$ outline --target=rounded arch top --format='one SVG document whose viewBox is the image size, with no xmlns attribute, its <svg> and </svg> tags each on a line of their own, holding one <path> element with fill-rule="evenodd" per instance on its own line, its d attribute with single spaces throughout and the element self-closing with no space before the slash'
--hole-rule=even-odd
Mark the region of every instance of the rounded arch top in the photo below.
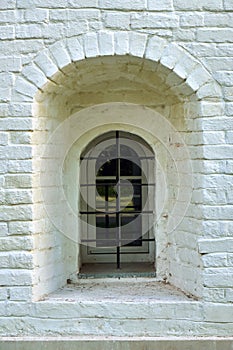
<svg viewBox="0 0 233 350">
<path fill-rule="evenodd" d="M 155 35 L 151 35 L 130 31 L 101 31 L 97 32 L 90 32 L 74 37 L 63 39 L 53 44 L 38 54 L 31 63 L 23 67 L 21 76 L 18 77 L 15 86 L 16 99 L 29 101 L 34 99 L 42 91 L 47 91 L 54 84 L 59 88 L 61 80 L 65 81 L 68 76 L 73 73 L 74 66 L 79 62 L 87 59 L 98 58 L 109 56 L 125 56 L 135 57 L 150 63 L 151 70 L 156 70 L 157 74 L 180 100 L 185 100 L 193 94 L 199 100 L 208 100 L 213 98 L 217 101 L 222 100 L 222 93 L 221 88 L 204 66 L 197 59 L 176 43 L 170 42 Z"/>
</svg>

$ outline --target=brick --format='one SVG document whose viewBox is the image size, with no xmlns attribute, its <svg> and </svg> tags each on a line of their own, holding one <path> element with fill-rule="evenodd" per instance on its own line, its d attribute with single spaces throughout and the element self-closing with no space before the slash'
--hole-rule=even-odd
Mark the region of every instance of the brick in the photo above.
<svg viewBox="0 0 233 350">
<path fill-rule="evenodd" d="M 232 322 L 233 308 L 233 306 L 231 305 L 213 304 L 209 304 L 205 306 L 204 307 L 204 319 L 209 322 L 221 322 L 223 323 Z"/>
<path fill-rule="evenodd" d="M 220 287 L 233 287 L 232 277 L 233 271 L 233 269 L 228 267 L 229 268 L 211 268 L 205 269 L 205 271 L 203 274 L 203 279 L 204 285 L 208 286 L 209 287 L 215 287 L 213 288 Z"/>
<path fill-rule="evenodd" d="M 17 160 L 9 160 L 7 169 L 10 174 L 23 173 L 32 173 L 33 169 L 32 161 L 30 160 L 21 160 L 20 162 Z M 9 181 L 12 182 L 9 180 L 7 182 L 9 186 Z"/>
<path fill-rule="evenodd" d="M 0 39 L 3 40 L 14 39 L 15 37 L 15 30 L 13 25 L 6 25 L 4 26 L 0 26 Z"/>
<path fill-rule="evenodd" d="M 56 64 L 55 64 L 49 56 L 49 55 L 48 51 L 44 51 L 38 55 L 35 60 L 36 65 L 37 64 L 47 77 L 52 77 L 56 72 L 57 74 L 58 68 Z"/>
<path fill-rule="evenodd" d="M 7 223 L 0 222 L 0 236 L 6 236 L 8 233 L 8 228 Z"/>
<path fill-rule="evenodd" d="M 200 240 L 198 244 L 200 253 L 206 253 L 229 252 L 233 252 L 233 239 L 231 238 L 222 238 L 220 239 L 214 239 L 216 240 L 210 239 L 206 239 Z"/>
<path fill-rule="evenodd" d="M 222 92 L 221 88 L 218 84 L 211 82 L 203 85 L 198 89 L 197 93 L 197 97 L 200 99 L 206 99 L 210 100 L 213 99 L 213 100 L 217 98 L 221 98 L 222 96 Z"/>
<path fill-rule="evenodd" d="M 17 236 L 15 237 L 0 237 L 0 251 L 22 250 L 26 250 L 24 251 L 31 250 L 33 247 L 33 242 L 31 237 L 21 237 Z"/>
<path fill-rule="evenodd" d="M 163 51 L 167 44 L 166 40 L 163 39 L 155 36 L 151 38 L 149 38 L 146 50 L 145 57 L 154 61 L 158 62 L 162 55 Z"/>
<path fill-rule="evenodd" d="M 11 287 L 9 288 L 10 300 L 13 301 L 29 301 L 31 298 L 32 292 L 32 288 L 30 287 Z"/>
<path fill-rule="evenodd" d="M 30 271 L 3 269 L 5 270 L 0 270 L 0 276 L 1 284 L 2 286 L 6 286 L 23 285 L 21 286 L 27 285 L 31 285 L 32 281 L 32 275 Z"/>
<path fill-rule="evenodd" d="M 47 82 L 47 79 L 45 75 L 38 67 L 33 64 L 31 64 L 26 66 L 25 66 L 22 72 L 22 73 L 28 81 L 32 82 L 35 85 L 40 88 Z"/>
<path fill-rule="evenodd" d="M 189 27 L 187 28 L 194 27 L 200 27 L 204 25 L 204 16 L 202 14 L 192 13 L 193 14 L 187 13 L 189 14 L 182 14 L 180 17 L 180 26 L 183 27 Z"/>
<path fill-rule="evenodd" d="M 175 28 L 177 27 L 179 23 L 179 17 L 173 14 L 172 15 L 160 14 L 159 15 L 150 13 L 144 13 L 142 14 L 133 14 L 131 18 L 131 26 L 133 29 L 148 28 Z"/>
<path fill-rule="evenodd" d="M 118 55 L 123 55 L 129 53 L 129 33 L 127 32 L 125 32 L 121 31 L 123 32 L 118 32 L 114 33 L 114 39 L 115 49 L 115 53 Z"/>
<path fill-rule="evenodd" d="M 8 188 L 30 188 L 32 185 L 32 179 L 31 175 L 24 174 L 20 175 L 15 175 L 11 174 L 13 175 L 7 175 L 5 178 L 5 187 Z"/>
<path fill-rule="evenodd" d="M 133 33 L 132 31 L 129 36 L 129 54 L 131 54 L 133 56 L 142 57 L 144 56 L 147 40 L 147 35 L 145 34 Z"/>
<path fill-rule="evenodd" d="M 205 254 L 202 258 L 204 266 L 205 267 L 226 267 L 227 265 L 227 253 L 214 253 L 210 254 Z"/>
<path fill-rule="evenodd" d="M 197 32 L 197 41 L 204 42 L 213 42 L 217 43 L 232 42 L 233 29 L 225 29 L 221 28 L 217 29 L 209 28 L 211 29 L 198 29 Z"/>
<path fill-rule="evenodd" d="M 32 218 L 32 206 L 30 205 L 16 205 L 14 206 L 2 206 L 2 210 L 0 213 L 0 219 L 1 221 L 20 220 L 26 220 L 24 221 L 31 220 Z"/>
<path fill-rule="evenodd" d="M 86 7 L 84 8 L 93 7 L 98 7 L 98 0 L 85 0 L 85 7 L 83 1 L 84 0 L 68 0 L 68 7 L 79 8 Z"/>
<path fill-rule="evenodd" d="M 98 34 L 93 33 L 89 33 L 84 36 L 84 47 L 85 55 L 87 58 L 90 57 L 95 57 L 99 56 L 98 40 L 97 35 Z"/>
<path fill-rule="evenodd" d="M 66 8 L 68 4 L 68 0 L 57 0 L 56 3 L 52 0 L 17 0 L 17 7 L 20 8 L 28 8 L 30 9 L 35 7 L 50 8 Z"/>
<path fill-rule="evenodd" d="M 105 13 L 104 14 L 104 19 L 105 27 L 110 28 L 114 28 L 124 30 L 128 30 L 130 27 L 130 14 L 128 13 L 121 13 L 111 12 L 107 12 Z"/>
<path fill-rule="evenodd" d="M 10 9 L 15 9 L 16 7 L 16 0 L 1 0 L 0 4 L 0 8 L 1 10 Z"/>
<path fill-rule="evenodd" d="M 148 9 L 154 11 L 172 11 L 173 9 L 173 4 L 172 0 L 162 0 L 158 1 L 152 0 L 148 0 Z"/>
<path fill-rule="evenodd" d="M 224 111 L 224 107 L 223 103 L 219 103 L 211 102 L 202 101 L 200 105 L 199 114 L 199 115 L 204 116 L 219 116 L 223 115 Z"/>
<path fill-rule="evenodd" d="M 226 86 L 233 87 L 233 72 L 225 71 L 221 71 L 223 70 L 215 72 L 214 76 L 215 78 L 221 85 Z"/>
<path fill-rule="evenodd" d="M 8 24 L 10 23 L 14 23 L 16 20 L 15 11 L 9 10 L 10 11 L 5 10 L 4 13 L 2 10 L 0 18 L 0 23 Z M 1 3 L 0 5 L 1 7 Z"/>
<path fill-rule="evenodd" d="M 130 0 L 126 0 L 123 2 L 120 0 L 115 0 L 114 3 L 110 0 L 99 0 L 99 7 L 101 8 L 110 9 L 117 10 L 115 9 L 128 10 L 142 10 L 146 9 L 146 1 L 144 0 L 134 0 L 133 2 Z"/>
<path fill-rule="evenodd" d="M 48 13 L 49 13 L 47 9 L 38 9 L 37 7 L 36 11 L 34 10 L 26 10 L 24 14 L 24 15 L 26 22 L 34 22 L 38 23 L 43 22 L 47 22 L 48 20 Z"/>
<path fill-rule="evenodd" d="M 71 59 L 63 43 L 59 42 L 52 45 L 49 50 L 50 50 L 51 54 L 53 57 L 59 68 L 62 68 L 71 63 Z"/>
<path fill-rule="evenodd" d="M 81 43 L 79 38 L 71 38 L 67 40 L 67 48 L 72 61 L 78 61 L 84 59 L 84 53 L 82 43 Z"/>
<path fill-rule="evenodd" d="M 7 146 L 0 146 L 0 159 L 19 159 L 17 160 L 24 159 L 30 159 L 32 156 L 32 147 L 28 145 L 18 145 L 16 146 L 11 145 Z"/>
<path fill-rule="evenodd" d="M 31 190 L 17 190 L 13 189 L 15 190 L 9 190 L 5 192 L 5 198 L 6 204 L 32 204 L 32 194 Z"/>
<path fill-rule="evenodd" d="M 113 33 L 111 33 L 102 31 L 98 33 L 98 43 L 100 55 L 114 55 L 114 38 Z"/>
<path fill-rule="evenodd" d="M 178 45 L 171 43 L 173 44 L 168 45 L 163 52 L 160 60 L 161 64 L 170 69 L 173 69 L 177 62 L 184 53 L 182 49 L 177 46 Z"/>
<path fill-rule="evenodd" d="M 35 85 L 29 82 L 25 79 L 21 77 L 18 77 L 15 84 L 15 90 L 20 93 L 20 94 L 25 95 L 29 97 L 34 97 L 38 89 L 37 88 Z"/>
<path fill-rule="evenodd" d="M 16 26 L 16 34 L 15 34 L 17 39 L 26 39 L 41 38 L 43 37 L 42 33 L 42 29 L 41 24 L 22 24 Z"/>
<path fill-rule="evenodd" d="M 201 67 L 198 67 L 190 73 L 190 74 L 187 78 L 186 83 L 195 91 L 196 91 L 203 85 L 209 81 L 210 81 L 210 77 L 209 73 L 205 69 L 200 66 Z"/>
<path fill-rule="evenodd" d="M 173 5 L 174 3 L 174 8 L 177 10 L 191 11 L 200 10 L 205 9 L 203 10 L 218 11 L 223 9 L 222 1 L 216 0 L 204 0 L 206 1 L 193 0 L 192 2 L 188 2 L 184 0 L 174 0 Z"/>
<path fill-rule="evenodd" d="M 231 0 L 224 0 L 224 9 L 228 11 L 232 11 L 233 9 L 233 4 Z"/>
<path fill-rule="evenodd" d="M 9 235 L 29 235 L 33 233 L 33 225 L 31 221 L 28 222 L 24 221 L 13 221 L 8 223 L 9 227 Z M 29 238 L 25 238 L 28 240 L 30 240 L 30 236 Z M 23 239 L 23 238 L 24 237 L 20 238 Z M 23 245 L 22 246 L 23 248 Z"/>
</svg>

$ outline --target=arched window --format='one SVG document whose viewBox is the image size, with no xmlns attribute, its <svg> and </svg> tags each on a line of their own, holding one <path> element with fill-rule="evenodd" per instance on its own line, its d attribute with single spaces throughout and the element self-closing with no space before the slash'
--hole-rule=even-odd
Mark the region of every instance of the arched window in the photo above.
<svg viewBox="0 0 233 350">
<path fill-rule="evenodd" d="M 138 136 L 121 131 L 111 131 L 100 136 L 93 140 L 84 151 L 81 157 L 80 189 L 81 193 L 80 200 L 80 205 L 82 248 L 82 262 L 89 263 L 98 262 L 115 263 L 118 269 L 122 263 L 133 262 L 151 262 L 155 261 L 154 232 L 153 228 L 154 216 L 154 203 L 155 199 L 154 192 L 155 187 L 154 178 L 155 168 L 153 152 L 147 143 Z"/>
</svg>

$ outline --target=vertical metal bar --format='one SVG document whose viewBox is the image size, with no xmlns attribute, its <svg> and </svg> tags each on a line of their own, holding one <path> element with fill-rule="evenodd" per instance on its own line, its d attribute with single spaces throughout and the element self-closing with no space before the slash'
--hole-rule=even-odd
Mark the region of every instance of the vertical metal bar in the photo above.
<svg viewBox="0 0 233 350">
<path fill-rule="evenodd" d="M 120 256 L 120 252 L 121 232 L 121 226 L 120 219 L 121 221 L 120 214 L 120 204 L 121 200 L 120 191 L 120 150 L 119 135 L 119 131 L 116 131 L 116 145 L 117 151 L 116 158 L 117 156 L 116 170 L 116 174 L 117 190 L 116 211 L 117 231 L 117 269 L 120 269 L 121 265 Z"/>
<path fill-rule="evenodd" d="M 104 188 L 105 188 L 105 238 L 108 239 L 109 237 L 109 215 L 107 214 L 106 213 L 108 213 L 109 209 L 108 201 L 109 199 L 109 186 L 105 184 Z"/>
</svg>

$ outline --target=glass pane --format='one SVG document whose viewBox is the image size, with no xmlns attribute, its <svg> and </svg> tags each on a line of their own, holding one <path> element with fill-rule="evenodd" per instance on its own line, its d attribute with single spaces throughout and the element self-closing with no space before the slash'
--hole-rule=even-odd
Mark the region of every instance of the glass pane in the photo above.
<svg viewBox="0 0 233 350">
<path fill-rule="evenodd" d="M 96 162 L 96 172 L 97 176 L 116 176 L 117 166 L 117 161 L 116 156 L 117 158 L 117 152 L 116 145 L 111 145 L 102 151 L 98 157 L 97 161 Z"/>
<path fill-rule="evenodd" d="M 133 161 L 126 159 L 120 159 L 120 170 L 121 168 L 120 175 L 123 176 L 141 176 L 141 170 L 140 166 L 136 164 L 137 159 L 133 160 Z"/>
<path fill-rule="evenodd" d="M 128 211 L 140 211 L 142 206 L 141 201 L 141 180 L 133 180 L 129 181 L 121 180 L 120 193 L 121 202 L 120 200 L 121 210 Z"/>
<path fill-rule="evenodd" d="M 116 183 L 111 180 L 97 180 L 96 183 L 96 209 L 99 210 L 107 212 L 105 211 L 116 211 L 116 204 L 117 196 L 116 187 Z"/>
<path fill-rule="evenodd" d="M 140 216 L 133 214 L 132 215 L 126 214 L 121 214 L 121 230 L 122 246 L 142 246 L 141 235 L 141 216 Z"/>
<path fill-rule="evenodd" d="M 117 222 L 116 215 L 108 215 L 105 214 L 101 215 L 97 215 L 96 218 L 96 240 L 97 238 L 96 246 L 98 247 L 102 247 L 117 246 L 116 240 L 117 234 Z"/>
</svg>

